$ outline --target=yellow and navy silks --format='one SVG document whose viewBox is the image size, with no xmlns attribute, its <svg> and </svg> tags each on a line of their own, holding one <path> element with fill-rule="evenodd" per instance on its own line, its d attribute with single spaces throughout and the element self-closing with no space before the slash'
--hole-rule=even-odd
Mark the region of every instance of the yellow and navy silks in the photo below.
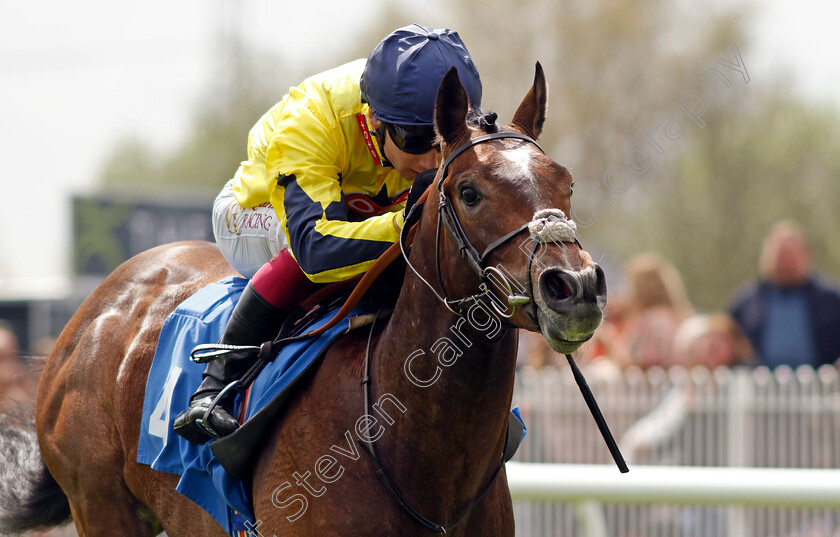
<svg viewBox="0 0 840 537">
<path fill-rule="evenodd" d="M 376 139 L 368 131 L 364 116 L 368 111 L 368 105 L 361 102 L 359 82 L 366 60 L 357 60 L 305 80 L 265 114 L 251 130 L 248 142 L 248 160 L 242 163 L 235 176 L 233 190 L 239 204 L 247 208 L 271 201 L 288 239 L 291 252 L 305 273 L 312 281 L 320 283 L 343 281 L 366 271 L 377 257 L 396 241 L 403 223 L 403 196 L 412 184 L 390 166 L 383 166 Z"/>
</svg>

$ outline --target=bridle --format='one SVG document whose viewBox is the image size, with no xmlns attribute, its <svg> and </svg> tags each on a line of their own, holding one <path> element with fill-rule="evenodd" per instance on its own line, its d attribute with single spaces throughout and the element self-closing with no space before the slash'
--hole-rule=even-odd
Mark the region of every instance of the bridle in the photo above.
<svg viewBox="0 0 840 537">
<path fill-rule="evenodd" d="M 408 259 L 406 242 L 407 231 L 419 217 L 421 204 L 414 204 L 400 233 L 400 250 L 407 265 L 414 273 L 453 314 L 462 316 L 477 303 L 488 305 L 501 316 L 508 319 L 514 315 L 518 306 L 531 304 L 533 312 L 529 314 L 536 323 L 536 318 L 531 271 L 535 254 L 541 241 L 535 240 L 529 255 L 528 270 L 528 295 L 517 291 L 518 283 L 498 268 L 486 266 L 486 261 L 491 253 L 528 229 L 533 236 L 542 237 L 535 227 L 550 227 L 550 223 L 536 218 L 511 231 L 493 242 L 481 252 L 473 245 L 463 228 L 451 201 L 442 189 L 450 165 L 455 158 L 476 145 L 492 140 L 508 138 L 519 139 L 532 143 L 542 150 L 534 139 L 524 134 L 513 132 L 497 132 L 474 138 L 455 149 L 444 161 L 438 172 L 437 185 L 440 196 L 435 243 L 437 275 L 440 283 L 442 294 L 418 272 Z M 510 429 L 506 436 L 501 458 L 489 480 L 451 526 L 447 527 L 426 517 L 413 507 L 389 478 L 378 455 L 374 442 L 367 440 L 358 442 L 371 458 L 375 466 L 375 474 L 403 510 L 416 522 L 433 533 L 446 534 L 459 525 L 490 490 L 509 456 L 508 445 L 510 439 Z M 441 224 L 446 228 L 457 244 L 460 252 L 481 280 L 479 293 L 455 300 L 449 298 L 440 272 L 440 244 Z M 593 395 L 571 355 L 566 354 L 575 379 L 620 471 L 627 472 L 627 467 Z M 365 413 L 371 413 L 371 379 L 370 368 L 374 327 L 381 311 L 375 317 L 368 336 L 364 365 L 363 390 Z M 490 287 L 492 282 L 507 291 L 507 305 L 513 308 L 509 313 Z M 581 247 L 576 237 L 568 233 L 561 236 L 562 240 L 569 240 Z M 554 213 L 553 209 L 541 213 Z"/>
<path fill-rule="evenodd" d="M 420 274 L 409 260 L 406 250 L 406 230 L 412 227 L 410 223 L 422 206 L 416 203 L 407 218 L 400 235 L 400 249 L 407 265 L 416 275 L 453 314 L 463 316 L 472 305 L 481 302 L 488 304 L 498 313 L 508 319 L 514 314 L 517 306 L 533 302 L 531 295 L 515 294 L 514 285 L 502 271 L 494 267 L 485 267 L 485 261 L 492 252 L 527 229 L 531 223 L 530 221 L 493 242 L 481 253 L 475 248 L 464 231 L 451 202 L 443 190 L 443 183 L 447 175 L 449 166 L 455 158 L 475 145 L 494 139 L 509 138 L 523 139 L 534 144 L 542 151 L 537 142 L 527 135 L 511 132 L 500 132 L 477 137 L 458 147 L 450 154 L 439 169 L 437 184 L 440 194 L 435 247 L 436 251 L 436 267 L 443 295 Z M 440 274 L 440 236 L 441 222 L 457 242 L 462 255 L 481 279 L 480 293 L 458 300 L 449 299 Z M 368 440 L 359 442 L 374 463 L 376 476 L 405 512 L 418 523 L 432 533 L 446 534 L 459 525 L 490 490 L 506 461 L 510 438 L 506 437 L 500 460 L 485 486 L 453 524 L 447 527 L 424 516 L 412 506 L 389 478 L 381 463 L 374 443 Z M 365 412 L 370 413 L 371 389 L 370 364 L 374 326 L 382 310 L 375 317 L 368 336 L 365 357 L 363 384 Z M 490 283 L 495 278 L 509 291 L 507 303 L 513 307 L 513 313 L 506 313 L 498 303 L 498 299 L 491 290 Z M 529 260 L 529 287 L 531 264 Z"/>
<path fill-rule="evenodd" d="M 519 306 L 531 305 L 529 316 L 536 323 L 535 305 L 533 297 L 532 264 L 541 241 L 535 240 L 529 253 L 528 268 L 528 284 L 526 289 L 503 269 L 487 265 L 487 259 L 496 250 L 531 227 L 534 221 L 527 222 L 496 240 L 480 251 L 472 244 L 458 217 L 451 199 L 447 196 L 443 187 L 450 165 L 457 157 L 478 144 L 499 139 L 520 139 L 535 145 L 544 154 L 542 147 L 530 136 L 516 132 L 497 132 L 476 137 L 457 147 L 445 160 L 438 171 L 436 187 L 439 193 L 439 200 L 435 246 L 435 265 L 441 293 L 417 271 L 408 259 L 406 242 L 407 230 L 412 226 L 404 225 L 400 235 L 400 246 L 403 257 L 408 266 L 414 273 L 453 314 L 462 316 L 477 303 L 483 303 L 504 319 L 509 319 L 515 314 Z M 442 226 L 446 229 L 457 245 L 460 253 L 480 279 L 479 293 L 458 299 L 449 298 L 442 276 L 440 261 L 440 240 Z M 406 220 L 411 221 L 419 216 L 420 205 L 413 206 Z M 494 284 L 507 294 L 504 302 L 491 290 Z M 570 239 L 580 247 L 576 236 Z"/>
<path fill-rule="evenodd" d="M 543 242 L 570 241 L 582 247 L 573 233 L 561 233 L 558 238 L 545 239 L 542 228 L 551 229 L 552 224 L 559 224 L 561 228 L 568 227 L 564 221 L 557 222 L 539 218 L 541 213 L 554 213 L 552 209 L 538 212 L 533 219 L 501 237 L 479 252 L 468 238 L 443 187 L 450 165 L 455 158 L 476 145 L 492 140 L 508 138 L 524 140 L 542 149 L 533 138 L 517 132 L 498 132 L 477 137 L 456 148 L 445 160 L 438 172 L 437 186 L 440 196 L 435 244 L 437 273 L 443 295 L 420 274 L 408 259 L 407 251 L 408 231 L 419 216 L 422 206 L 416 203 L 407 216 L 400 234 L 399 249 L 407 265 L 414 273 L 453 314 L 463 317 L 474 304 L 483 303 L 489 306 L 502 317 L 508 319 L 514 315 L 518 306 L 532 304 L 531 318 L 536 320 L 531 269 L 538 246 Z M 201 363 L 215 359 L 229 352 L 247 350 L 260 353 L 259 358 L 242 379 L 229 384 L 215 399 L 204 415 L 203 420 L 207 420 L 212 409 L 232 390 L 247 387 L 266 363 L 272 359 L 272 346 L 276 350 L 282 344 L 319 335 L 342 319 L 358 301 L 370 284 L 397 255 L 393 245 L 380 259 L 379 268 L 369 270 L 332 320 L 318 329 L 264 343 L 260 347 L 217 344 L 199 345 L 191 352 L 191 360 Z M 388 476 L 377 453 L 374 442 L 368 439 L 358 441 L 374 462 L 376 476 L 407 514 L 415 521 L 433 533 L 445 534 L 459 525 L 490 490 L 509 456 L 510 428 L 505 439 L 501 460 L 485 486 L 451 526 L 446 527 L 425 517 L 410 505 Z M 440 268 L 440 246 L 441 224 L 446 228 L 457 244 L 459 249 L 481 281 L 481 292 L 461 299 L 450 299 L 443 284 Z M 527 229 L 536 238 L 528 262 L 528 294 L 524 294 L 519 283 L 498 268 L 484 266 L 491 253 Z M 629 471 L 592 393 L 571 355 L 566 353 L 573 375 L 619 469 L 623 473 Z M 371 323 L 365 354 L 363 385 L 365 415 L 372 415 L 370 361 L 376 322 L 382 312 L 381 308 Z M 514 309 L 509 313 L 490 287 L 493 282 L 508 292 L 507 305 Z"/>
<path fill-rule="evenodd" d="M 533 291 L 532 266 L 538 246 L 544 242 L 573 242 L 582 249 L 575 232 L 575 226 L 560 211 L 559 215 L 553 210 L 540 211 L 534 215 L 534 219 L 508 233 L 487 246 L 483 252 L 479 252 L 472 244 L 465 232 L 451 202 L 445 193 L 443 185 L 452 161 L 466 151 L 477 145 L 491 140 L 504 139 L 520 139 L 533 144 L 544 153 L 539 144 L 530 136 L 516 132 L 497 132 L 480 136 L 470 140 L 458 147 L 447 157 L 438 171 L 437 186 L 440 197 L 436 236 L 436 269 L 443 293 L 442 297 L 433 286 L 418 273 L 408 260 L 402 231 L 400 238 L 401 252 L 408 266 L 454 314 L 461 316 L 476 302 L 485 302 L 507 320 L 514 315 L 518 305 L 531 304 L 530 318 L 536 323 L 536 308 Z M 460 251 L 481 280 L 480 288 L 482 292 L 457 300 L 448 299 L 440 271 L 440 230 L 442 222 L 458 245 Z M 497 268 L 485 266 L 486 259 L 495 250 L 526 230 L 536 239 L 529 255 L 528 266 L 528 294 L 514 293 L 514 286 L 520 285 Z M 566 353 L 565 356 L 584 399 L 620 472 L 625 473 L 629 471 L 626 463 L 590 388 L 571 354 Z M 500 301 L 492 291 L 490 283 L 497 276 L 496 284 L 508 291 L 507 302 L 514 310 L 509 313 L 500 308 Z M 555 227 L 566 230 L 552 237 L 542 233 Z M 560 217 L 558 221 L 539 218 L 543 214 L 553 214 Z M 403 231 L 410 226 L 405 225 Z"/>
<path fill-rule="evenodd" d="M 362 278 L 339 312 L 326 324 L 320 328 L 298 335 L 265 343 L 260 348 L 218 344 L 197 346 L 193 351 L 192 361 L 206 362 L 233 350 L 247 349 L 268 355 L 272 345 L 319 335 L 345 317 L 370 285 L 399 254 L 399 250 L 408 266 L 415 274 L 452 313 L 463 317 L 474 304 L 483 303 L 508 320 L 520 305 L 532 304 L 531 318 L 536 318 L 531 271 L 537 247 L 543 242 L 573 242 L 582 247 L 563 216 L 559 221 L 540 218 L 541 214 L 555 215 L 555 210 L 538 211 L 533 219 L 501 237 L 479 252 L 468 238 L 450 200 L 442 189 L 451 162 L 458 156 L 475 145 L 494 139 L 512 138 L 528 141 L 542 150 L 535 140 L 526 135 L 513 132 L 500 132 L 477 137 L 455 149 L 445 160 L 438 172 L 437 186 L 441 198 L 438 209 L 436 237 L 436 267 L 443 295 L 424 278 L 409 261 L 407 253 L 408 232 L 419 217 L 422 206 L 418 202 L 410 211 L 400 234 L 399 245 L 393 245 Z M 459 525 L 490 490 L 506 461 L 512 454 L 508 444 L 516 441 L 508 428 L 502 455 L 495 470 L 484 487 L 452 525 L 446 527 L 427 518 L 412 507 L 390 479 L 382 465 L 374 443 L 368 439 L 358 442 L 374 463 L 376 476 L 401 507 L 413 520 L 433 533 L 445 534 Z M 481 292 L 461 299 L 450 300 L 443 285 L 440 269 L 440 235 L 441 223 L 448 230 L 458 245 L 460 251 L 481 280 Z M 524 294 L 520 285 L 495 267 L 485 267 L 486 260 L 491 253 L 527 229 L 535 240 L 529 256 L 528 273 L 528 294 Z M 566 354 L 572 373 L 614 460 L 622 473 L 629 471 L 626 464 L 590 389 L 571 355 Z M 366 415 L 371 415 L 371 367 L 372 343 L 376 322 L 382 312 L 381 308 L 372 322 L 365 352 L 363 386 L 363 396 Z M 507 304 L 514 309 L 509 314 L 491 289 L 491 282 L 500 285 L 508 291 Z M 246 378 L 253 378 L 267 361 L 260 359 L 246 374 Z M 214 401 L 214 406 L 229 389 L 247 385 L 237 381 L 228 386 Z M 562 231 L 553 237 L 545 231 L 551 232 L 554 227 Z"/>
</svg>

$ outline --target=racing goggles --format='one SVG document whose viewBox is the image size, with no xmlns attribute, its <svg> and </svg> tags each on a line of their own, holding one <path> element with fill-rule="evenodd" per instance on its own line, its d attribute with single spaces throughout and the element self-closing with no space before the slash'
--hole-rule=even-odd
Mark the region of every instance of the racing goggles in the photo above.
<svg viewBox="0 0 840 537">
<path fill-rule="evenodd" d="M 395 146 L 402 151 L 408 153 L 417 155 L 426 153 L 433 149 L 440 152 L 440 145 L 435 143 L 436 138 L 436 134 L 432 125 L 404 125 L 382 122 L 385 126 Z"/>
</svg>

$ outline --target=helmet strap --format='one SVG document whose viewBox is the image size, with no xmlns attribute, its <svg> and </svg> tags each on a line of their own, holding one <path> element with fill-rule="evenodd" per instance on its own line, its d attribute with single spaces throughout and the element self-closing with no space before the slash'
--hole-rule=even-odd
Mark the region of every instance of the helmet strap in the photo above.
<svg viewBox="0 0 840 537">
<path fill-rule="evenodd" d="M 379 128 L 369 131 L 376 139 L 380 156 L 381 161 L 383 166 L 389 167 L 393 167 L 389 160 L 385 156 L 384 150 L 387 133 L 387 128 L 384 122 L 380 122 Z"/>
<path fill-rule="evenodd" d="M 384 151 L 384 137 L 386 129 L 384 123 L 380 123 L 380 128 L 376 130 L 371 129 L 367 120 L 367 114 L 363 112 L 356 115 L 357 121 L 369 150 L 374 160 L 375 164 L 389 167 L 393 167 L 391 163 L 385 158 Z"/>
</svg>

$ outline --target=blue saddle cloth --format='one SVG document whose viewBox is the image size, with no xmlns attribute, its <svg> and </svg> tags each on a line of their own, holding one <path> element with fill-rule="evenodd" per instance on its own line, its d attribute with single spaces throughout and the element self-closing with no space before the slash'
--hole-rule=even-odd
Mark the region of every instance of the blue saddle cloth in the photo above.
<svg viewBox="0 0 840 537">
<path fill-rule="evenodd" d="M 229 277 L 204 288 L 186 300 L 165 320 L 147 382 L 143 410 L 137 460 L 159 471 L 181 475 L 177 490 L 210 513 L 229 534 L 234 535 L 253 528 L 254 518 L 250 488 L 245 483 L 228 475 L 211 450 L 212 442 L 200 445 L 190 443 L 172 431 L 172 423 L 179 412 L 188 406 L 189 399 L 201 382 L 204 365 L 190 362 L 190 351 L 198 344 L 216 342 L 220 339 L 231 313 L 247 282 L 244 278 Z M 346 319 L 319 337 L 291 343 L 283 348 L 277 357 L 264 368 L 253 384 L 245 413 L 246 420 L 252 417 L 316 360 L 335 338 L 350 329 Z M 334 310 L 311 325 L 310 330 L 326 324 L 334 315 Z M 234 415 L 240 415 L 244 398 L 237 394 Z"/>
</svg>

